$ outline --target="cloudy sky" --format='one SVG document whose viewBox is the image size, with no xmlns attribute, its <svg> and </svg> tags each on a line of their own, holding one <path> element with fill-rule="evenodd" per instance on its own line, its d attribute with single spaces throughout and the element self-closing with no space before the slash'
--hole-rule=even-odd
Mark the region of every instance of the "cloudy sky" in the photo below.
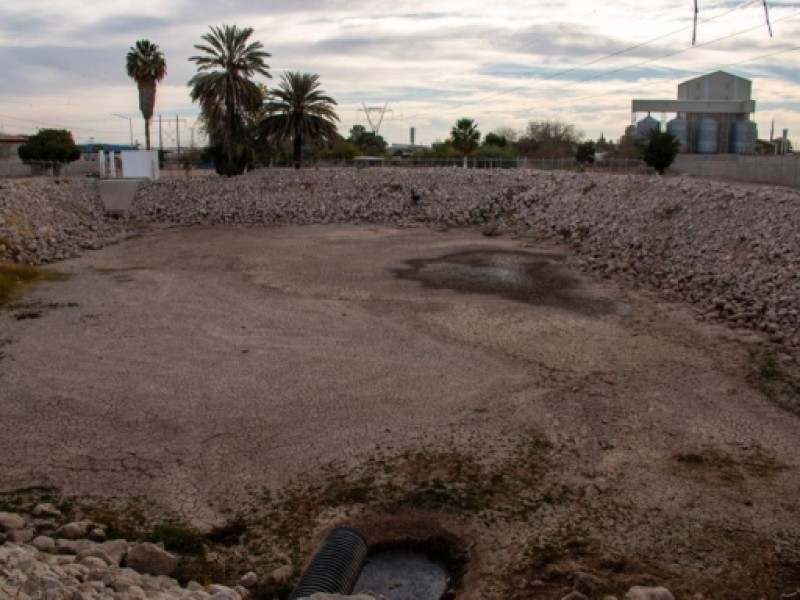
<svg viewBox="0 0 800 600">
<path fill-rule="evenodd" d="M 80 144 L 89 140 L 127 143 L 130 123 L 114 114 L 132 118 L 134 139 L 145 141 L 136 88 L 125 72 L 125 54 L 137 39 L 147 39 L 162 47 L 169 73 L 158 89 L 156 113 L 163 115 L 164 144 L 174 145 L 177 115 L 181 145 L 200 138 L 196 123 L 198 108 L 191 103 L 187 82 L 196 70 L 188 59 L 210 25 L 227 24 L 250 27 L 269 53 L 273 85 L 284 69 L 319 73 L 324 90 L 338 101 L 343 135 L 356 123 L 366 123 L 363 107 L 387 106 L 381 133 L 389 142 L 407 142 L 409 127 L 416 127 L 418 144 L 448 138 L 450 128 L 459 117 L 475 118 L 483 134 L 501 127 L 521 130 L 529 120 L 558 119 L 575 125 L 590 137 L 618 138 L 631 120 L 631 98 L 675 98 L 677 83 L 720 68 L 752 80 L 760 137 L 768 137 L 773 119 L 777 131 L 788 128 L 791 137 L 800 138 L 800 1 L 768 0 L 773 37 L 767 29 L 762 1 L 700 0 L 696 46 L 692 46 L 693 3 L 688 0 L 605 0 L 511 0 L 453 1 L 371 0 L 360 2 L 337 0 L 135 0 L 1 0 L 0 5 L 0 132 L 30 134 L 43 127 L 68 128 Z M 158 140 L 157 122 L 152 136 Z"/>
</svg>

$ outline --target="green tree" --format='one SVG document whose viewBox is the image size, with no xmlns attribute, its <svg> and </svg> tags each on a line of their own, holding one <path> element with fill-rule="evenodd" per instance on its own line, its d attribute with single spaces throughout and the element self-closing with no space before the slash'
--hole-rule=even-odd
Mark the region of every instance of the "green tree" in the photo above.
<svg viewBox="0 0 800 600">
<path fill-rule="evenodd" d="M 230 175 L 242 173 L 245 162 L 241 156 L 241 149 L 237 154 L 237 137 L 241 138 L 247 116 L 257 112 L 261 107 L 263 100 L 262 88 L 250 79 L 258 74 L 271 78 L 265 59 L 272 55 L 262 50 L 263 46 L 260 42 L 247 42 L 254 31 L 250 28 L 240 29 L 236 26 L 223 25 L 222 27 L 210 27 L 210 32 L 201 37 L 205 43 L 193 46 L 205 54 L 188 58 L 196 63 L 198 72 L 188 83 L 191 88 L 191 101 L 199 103 L 210 134 L 219 132 L 224 153 L 224 165 L 217 164 L 218 172 Z"/>
<path fill-rule="evenodd" d="M 478 147 L 481 135 L 477 128 L 477 124 L 473 119 L 463 118 L 457 121 L 455 125 L 451 130 L 451 135 L 450 140 L 453 147 L 458 150 L 463 159 L 463 166 L 467 169 L 467 159 Z"/>
<path fill-rule="evenodd" d="M 369 131 L 362 125 L 356 124 L 351 129 L 347 141 L 355 145 L 361 155 L 372 156 L 381 156 L 385 154 L 388 145 L 384 138 L 375 132 Z"/>
<path fill-rule="evenodd" d="M 586 141 L 578 144 L 577 147 L 575 157 L 576 161 L 583 165 L 587 164 L 591 164 L 595 162 L 596 147 L 595 142 L 591 140 Z"/>
<path fill-rule="evenodd" d="M 648 165 L 655 168 L 659 174 L 663 174 L 665 170 L 673 163 L 681 147 L 679 140 L 671 133 L 654 131 L 649 137 L 643 148 L 642 157 Z"/>
<path fill-rule="evenodd" d="M 158 46 L 146 40 L 139 40 L 129 50 L 126 60 L 126 67 L 128 76 L 136 81 L 139 94 L 139 107 L 145 122 L 145 131 L 146 149 L 150 150 L 151 146 L 150 137 L 150 125 L 154 110 L 157 83 L 161 81 L 166 75 L 167 71 L 166 61 Z"/>
<path fill-rule="evenodd" d="M 80 151 L 74 141 L 71 132 L 63 129 L 41 129 L 37 134 L 30 136 L 26 144 L 19 147 L 18 154 L 22 161 L 38 161 L 55 163 L 59 165 L 74 161 L 80 158 Z"/>
<path fill-rule="evenodd" d="M 323 140 L 333 142 L 338 138 L 336 122 L 340 120 L 335 111 L 336 101 L 320 89 L 319 75 L 309 73 L 285 72 L 278 87 L 269 91 L 270 96 L 264 107 L 267 115 L 260 125 L 260 130 L 267 139 L 284 140 L 291 140 L 293 148 L 293 160 L 295 168 L 299 169 L 302 164 L 304 141 Z"/>
<path fill-rule="evenodd" d="M 508 143 L 507 138 L 503 135 L 493 132 L 486 134 L 482 146 L 493 146 L 501 148 L 507 147 Z"/>
</svg>

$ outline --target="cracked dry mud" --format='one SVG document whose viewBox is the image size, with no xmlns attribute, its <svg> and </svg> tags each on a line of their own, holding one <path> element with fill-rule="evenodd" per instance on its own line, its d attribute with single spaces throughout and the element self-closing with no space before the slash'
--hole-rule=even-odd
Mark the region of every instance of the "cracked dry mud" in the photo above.
<svg viewBox="0 0 800 600">
<path fill-rule="evenodd" d="M 371 541 L 451 540 L 465 562 L 458 598 L 559 598 L 572 571 L 584 569 L 602 578 L 617 595 L 633 584 L 664 584 L 682 598 L 698 592 L 710 598 L 776 597 L 800 585 L 799 419 L 765 398 L 747 377 L 758 336 L 696 321 L 689 307 L 571 269 L 567 249 L 506 238 L 485 238 L 473 231 L 332 226 L 258 229 L 215 227 L 158 232 L 58 264 L 69 279 L 42 283 L 25 298 L 40 308 L 39 318 L 16 319 L 14 310 L 0 310 L 0 440 L 0 492 L 46 485 L 88 504 L 141 499 L 152 519 L 182 518 L 204 529 L 237 516 L 247 525 L 239 559 L 265 572 L 290 560 L 296 575 L 330 526 L 347 524 L 361 528 Z"/>
</svg>

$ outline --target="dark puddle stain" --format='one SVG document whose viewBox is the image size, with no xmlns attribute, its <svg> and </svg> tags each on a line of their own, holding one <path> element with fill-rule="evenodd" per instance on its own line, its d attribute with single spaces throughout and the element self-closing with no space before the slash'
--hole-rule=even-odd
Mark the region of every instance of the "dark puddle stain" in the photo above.
<svg viewBox="0 0 800 600">
<path fill-rule="evenodd" d="M 563 264 L 564 256 L 559 254 L 525 252 L 494 249 L 483 249 L 458 252 L 435 258 L 406 260 L 407 268 L 396 269 L 394 273 L 401 278 L 420 282 L 426 287 L 437 289 L 447 289 L 468 293 L 493 294 L 515 301 L 535 305 L 556 307 L 584 314 L 596 315 L 616 312 L 615 304 L 612 300 L 593 298 L 586 295 L 581 281 L 567 271 Z"/>
</svg>

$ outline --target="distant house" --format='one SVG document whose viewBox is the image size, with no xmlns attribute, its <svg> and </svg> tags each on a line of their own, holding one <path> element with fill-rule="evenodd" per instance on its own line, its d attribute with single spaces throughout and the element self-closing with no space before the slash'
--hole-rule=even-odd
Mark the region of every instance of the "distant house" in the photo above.
<svg viewBox="0 0 800 600">
<path fill-rule="evenodd" d="M 18 148 L 28 142 L 28 136 L 22 135 L 13 135 L 0 133 L 0 161 L 22 162 L 21 161 L 18 154 Z"/>
</svg>

